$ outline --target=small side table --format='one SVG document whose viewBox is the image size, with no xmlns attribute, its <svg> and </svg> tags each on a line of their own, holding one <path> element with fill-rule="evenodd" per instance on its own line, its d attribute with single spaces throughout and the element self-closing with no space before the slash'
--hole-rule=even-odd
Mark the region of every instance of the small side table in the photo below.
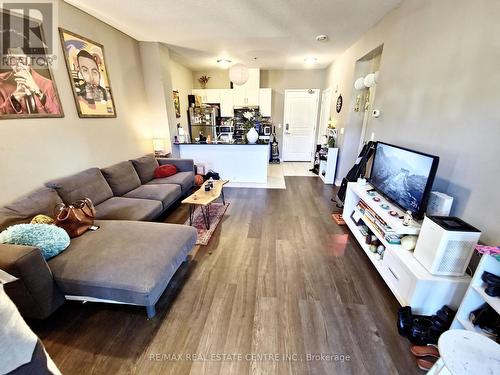
<svg viewBox="0 0 500 375">
<path fill-rule="evenodd" d="M 426 375 L 466 375 L 475 374 L 479 375 L 496 374 L 500 374 L 500 345 L 488 338 L 478 333 L 465 330 L 453 329 L 443 333 L 440 337 L 438 343 L 438 347 L 441 357 L 429 371 Z"/>
<path fill-rule="evenodd" d="M 225 206 L 225 201 L 223 188 L 225 184 L 229 182 L 228 180 L 213 180 L 213 189 L 208 192 L 204 190 L 206 185 L 209 181 L 205 181 L 203 185 L 196 192 L 184 199 L 181 203 L 190 205 L 190 225 L 192 225 L 193 216 L 195 208 L 193 207 L 199 206 L 203 215 L 205 225 L 207 230 L 211 229 L 210 228 L 210 204 L 216 200 L 222 197 L 222 202 Z"/>
</svg>

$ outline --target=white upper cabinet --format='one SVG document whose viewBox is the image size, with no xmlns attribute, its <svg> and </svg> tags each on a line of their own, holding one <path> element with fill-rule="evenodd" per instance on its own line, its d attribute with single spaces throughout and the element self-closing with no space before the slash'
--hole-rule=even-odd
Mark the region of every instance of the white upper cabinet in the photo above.
<svg viewBox="0 0 500 375">
<path fill-rule="evenodd" d="M 246 88 L 243 86 L 234 85 L 233 87 L 234 87 L 232 91 L 233 95 L 233 98 L 234 106 L 239 107 L 248 105 L 246 103 Z"/>
<path fill-rule="evenodd" d="M 221 89 L 219 90 L 220 100 L 220 116 L 223 117 L 233 117 L 234 115 L 234 107 L 233 94 L 233 90 L 229 89 Z"/>
<path fill-rule="evenodd" d="M 253 69 L 248 69 L 249 74 L 249 78 L 247 82 L 242 85 L 233 85 L 234 106 L 238 107 L 245 106 L 259 106 L 259 98 L 260 76 L 260 69 Z"/>
<path fill-rule="evenodd" d="M 261 116 L 266 117 L 271 117 L 272 115 L 272 89 L 270 88 L 262 88 L 260 89 L 259 90 L 259 109 Z"/>
<path fill-rule="evenodd" d="M 207 90 L 201 89 L 192 89 L 192 94 L 201 97 L 202 102 L 204 102 L 205 96 L 205 91 Z"/>
<path fill-rule="evenodd" d="M 209 103 L 213 104 L 216 103 L 220 103 L 220 96 L 219 89 L 193 89 L 192 92 L 193 95 L 196 95 L 201 97 L 202 103 Z"/>
<path fill-rule="evenodd" d="M 220 98 L 220 89 L 205 89 L 206 93 L 206 101 L 203 102 L 206 103 L 212 103 L 210 104 L 220 103 L 221 99 Z"/>
<path fill-rule="evenodd" d="M 271 89 L 262 89 L 265 90 L 270 90 L 263 95 L 260 88 L 260 69 L 253 68 L 248 69 L 249 75 L 249 80 L 242 86 L 234 85 L 234 89 L 193 89 L 191 94 L 200 96 L 202 103 L 220 103 L 222 117 L 232 117 L 234 114 L 233 108 L 236 107 L 257 106 L 264 105 L 266 115 L 262 116 L 270 116 L 271 110 Z"/>
</svg>

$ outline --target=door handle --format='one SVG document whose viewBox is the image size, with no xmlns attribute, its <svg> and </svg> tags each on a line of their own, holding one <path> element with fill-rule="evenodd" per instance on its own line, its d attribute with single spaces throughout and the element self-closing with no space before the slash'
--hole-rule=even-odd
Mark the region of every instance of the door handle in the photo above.
<svg viewBox="0 0 500 375">
<path fill-rule="evenodd" d="M 288 131 L 289 131 L 289 124 L 287 124 L 289 123 L 285 124 L 285 130 Z"/>
</svg>

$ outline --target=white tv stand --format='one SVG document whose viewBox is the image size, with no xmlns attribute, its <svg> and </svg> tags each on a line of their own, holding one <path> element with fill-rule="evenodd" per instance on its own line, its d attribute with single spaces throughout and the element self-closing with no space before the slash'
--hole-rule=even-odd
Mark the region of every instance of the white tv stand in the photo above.
<svg viewBox="0 0 500 375">
<path fill-rule="evenodd" d="M 400 245 L 389 244 L 365 215 L 361 215 L 361 219 L 386 248 L 382 258 L 377 254 L 371 252 L 365 238 L 351 217 L 360 200 L 364 201 L 375 213 L 394 229 L 395 234 L 402 235 L 419 235 L 421 224 L 415 221 L 409 226 L 404 226 L 400 217 L 405 213 L 378 193 L 375 195 L 381 199 L 377 202 L 373 200 L 374 196 L 369 195 L 367 191 L 373 187 L 368 184 L 362 186 L 357 183 L 349 183 L 347 187 L 343 212 L 343 218 L 349 228 L 370 260 L 398 301 L 403 306 L 411 306 L 415 314 L 432 315 L 445 304 L 455 309 L 459 306 L 471 279 L 469 276 L 456 277 L 432 275 L 415 259 L 412 252 L 406 250 Z M 388 213 L 392 210 L 398 212 L 398 216 L 392 216 Z M 389 205 L 388 209 L 381 208 L 381 204 Z"/>
</svg>

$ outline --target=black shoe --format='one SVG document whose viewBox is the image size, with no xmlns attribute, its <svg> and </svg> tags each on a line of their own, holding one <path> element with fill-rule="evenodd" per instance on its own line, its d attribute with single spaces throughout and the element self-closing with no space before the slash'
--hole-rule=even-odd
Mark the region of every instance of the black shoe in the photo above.
<svg viewBox="0 0 500 375">
<path fill-rule="evenodd" d="M 500 285 L 498 286 L 489 286 L 485 288 L 485 293 L 490 296 L 492 297 L 496 297 L 500 296 Z"/>
<path fill-rule="evenodd" d="M 409 333 L 408 338 L 413 344 L 420 345 L 426 345 L 430 343 L 434 343 L 436 340 L 436 332 L 430 330 L 433 326 L 433 322 L 430 317 L 422 316 L 413 317 L 412 326 Z"/>
<path fill-rule="evenodd" d="M 498 276 L 494 274 L 487 271 L 484 271 L 481 277 L 482 280 L 490 286 L 500 286 L 500 276 Z"/>
<path fill-rule="evenodd" d="M 413 320 L 411 307 L 409 306 L 404 306 L 406 307 L 401 307 L 398 311 L 398 315 L 397 326 L 399 334 L 406 337 L 409 333 L 412 326 L 412 320 Z"/>
<path fill-rule="evenodd" d="M 439 320 L 449 327 L 451 324 L 455 316 L 456 312 L 448 306 L 444 305 L 443 307 L 436 312 L 436 315 Z"/>
</svg>

